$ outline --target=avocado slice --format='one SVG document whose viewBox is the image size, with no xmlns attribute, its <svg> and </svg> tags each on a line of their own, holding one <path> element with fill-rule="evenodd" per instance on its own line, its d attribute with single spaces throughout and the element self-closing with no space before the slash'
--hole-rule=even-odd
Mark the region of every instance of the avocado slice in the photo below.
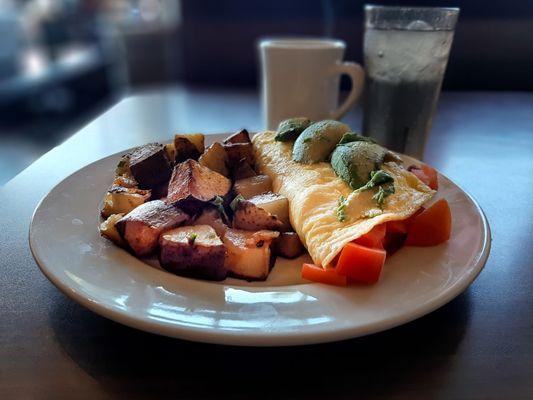
<svg viewBox="0 0 533 400">
<path fill-rule="evenodd" d="M 276 135 L 274 140 L 283 142 L 296 140 L 298 137 L 312 122 L 311 120 L 305 117 L 294 117 L 296 118 L 291 118 L 281 121 L 278 127 Z"/>
<path fill-rule="evenodd" d="M 363 141 L 371 143 L 377 143 L 375 140 L 369 137 L 365 136 L 363 136 L 355 132 L 346 132 L 342 137 L 339 143 L 340 144 L 351 143 L 349 142 Z"/>
<path fill-rule="evenodd" d="M 331 157 L 331 163 L 332 167 L 338 176 L 348 183 L 351 188 L 355 190 L 363 186 L 369 181 L 371 172 L 379 169 L 385 160 L 389 153 L 386 149 L 376 144 L 365 141 L 356 141 L 338 145 L 334 150 Z"/>
<path fill-rule="evenodd" d="M 293 152 L 293 160 L 297 162 L 308 164 L 312 164 L 327 160 L 334 149 L 346 132 L 351 131 L 349 126 L 338 121 L 332 120 L 323 120 L 312 124 L 304 130 L 294 143 Z"/>
</svg>

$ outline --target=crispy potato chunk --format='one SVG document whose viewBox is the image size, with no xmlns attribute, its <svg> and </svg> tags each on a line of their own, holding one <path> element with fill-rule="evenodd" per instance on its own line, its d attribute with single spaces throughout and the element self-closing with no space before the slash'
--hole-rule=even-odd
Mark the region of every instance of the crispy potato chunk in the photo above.
<svg viewBox="0 0 533 400">
<path fill-rule="evenodd" d="M 275 217 L 282 222 L 281 230 L 286 231 L 291 230 L 291 227 L 289 217 L 289 206 L 288 199 L 282 195 L 276 194 L 272 192 L 267 192 L 252 197 L 248 200 L 256 206 L 264 210 Z"/>
<path fill-rule="evenodd" d="M 213 280 L 221 280 L 226 277 L 227 271 L 225 265 L 226 249 L 222 242 L 212 227 L 207 225 L 197 225 L 195 226 L 185 226 L 168 231 L 161 235 L 160 242 L 160 253 L 159 257 L 160 263 L 164 268 L 172 272 L 180 275 L 191 276 Z"/>
<path fill-rule="evenodd" d="M 245 159 L 241 159 L 237 164 L 232 166 L 231 171 L 232 179 L 235 181 L 252 177 L 258 175 L 256 171 L 252 167 Z"/>
<path fill-rule="evenodd" d="M 250 137 L 248 131 L 245 129 L 243 129 L 239 131 L 230 136 L 223 141 L 224 144 L 229 144 L 229 143 L 233 144 L 242 143 L 251 143 Z"/>
<path fill-rule="evenodd" d="M 228 157 L 226 152 L 223 146 L 219 143 L 215 142 L 205 150 L 198 160 L 200 164 L 226 177 L 229 177 L 228 161 Z"/>
<path fill-rule="evenodd" d="M 282 232 L 278 238 L 274 240 L 274 250 L 276 254 L 280 256 L 288 259 L 292 259 L 296 258 L 305 252 L 305 249 L 298 236 L 295 232 Z"/>
<path fill-rule="evenodd" d="M 125 175 L 119 175 L 121 176 L 116 176 L 113 182 L 114 187 L 115 186 L 119 186 L 127 188 L 137 188 L 138 184 L 137 183 L 133 178 L 134 177 L 129 177 Z"/>
<path fill-rule="evenodd" d="M 169 143 L 164 145 L 164 148 L 167 155 L 167 157 L 171 164 L 174 164 L 176 152 L 174 143 Z"/>
<path fill-rule="evenodd" d="M 254 165 L 254 159 L 253 145 L 250 143 L 228 143 L 223 145 L 226 151 L 228 158 L 229 165 L 235 165 L 244 159 L 249 165 Z"/>
<path fill-rule="evenodd" d="M 177 165 L 174 169 L 168 188 L 167 202 L 179 203 L 185 207 L 188 212 L 193 213 L 200 207 L 202 202 L 207 202 L 218 196 L 224 197 L 229 191 L 231 187 L 231 181 L 222 175 L 204 166 L 193 160 L 188 160 Z"/>
<path fill-rule="evenodd" d="M 119 246 L 124 246 L 124 242 L 117 229 L 116 228 L 116 224 L 125 214 L 120 213 L 118 214 L 113 214 L 108 217 L 105 221 L 100 224 L 99 229 L 101 235 L 114 243 Z"/>
<path fill-rule="evenodd" d="M 233 228 L 251 231 L 266 230 L 280 230 L 283 225 L 283 222 L 273 215 L 264 209 L 247 200 L 241 200 L 235 206 L 233 218 Z"/>
<path fill-rule="evenodd" d="M 157 248 L 159 236 L 164 231 L 177 227 L 189 219 L 188 215 L 173 205 L 164 202 L 160 200 L 154 200 L 140 206 L 116 222 L 116 228 L 122 237 L 136 255 L 141 256 L 145 256 L 154 252 Z"/>
<path fill-rule="evenodd" d="M 180 137 L 176 136 L 174 140 L 174 146 L 175 152 L 174 163 L 180 163 L 186 160 L 191 159 L 196 160 L 200 157 L 200 153 L 197 148 L 191 141 L 184 137 Z"/>
<path fill-rule="evenodd" d="M 225 231 L 228 227 L 224 222 L 220 213 L 217 209 L 213 208 L 207 208 L 202 211 L 203 212 L 194 219 L 193 225 L 208 225 L 212 227 L 216 231 L 217 235 L 221 237 L 224 235 Z"/>
<path fill-rule="evenodd" d="M 113 214 L 126 214 L 150 199 L 152 191 L 113 185 L 107 193 L 104 199 L 103 206 L 101 212 L 102 217 L 106 218 Z"/>
<path fill-rule="evenodd" d="M 129 166 L 133 176 L 141 188 L 150 188 L 163 182 L 168 181 L 171 173 L 170 163 L 167 157 L 167 153 L 163 145 L 158 143 L 152 143 L 139 147 L 132 151 L 129 157 Z"/>
<path fill-rule="evenodd" d="M 194 145 L 198 151 L 199 154 L 203 153 L 205 148 L 205 138 L 204 134 L 198 133 L 193 133 L 189 134 L 175 134 L 175 139 L 178 138 L 184 138 L 186 139 Z"/>
<path fill-rule="evenodd" d="M 227 255 L 225 264 L 229 274 L 241 278 L 249 280 L 264 280 L 266 279 L 275 260 L 272 255 L 271 248 L 272 240 L 279 236 L 279 232 L 265 231 L 251 232 L 228 228 L 223 236 L 222 240 L 227 250 Z"/>
<path fill-rule="evenodd" d="M 272 190 L 272 181 L 270 177 L 266 175 L 259 175 L 244 179 L 236 181 L 233 188 L 236 195 L 240 195 L 247 199 L 252 197 Z"/>
</svg>

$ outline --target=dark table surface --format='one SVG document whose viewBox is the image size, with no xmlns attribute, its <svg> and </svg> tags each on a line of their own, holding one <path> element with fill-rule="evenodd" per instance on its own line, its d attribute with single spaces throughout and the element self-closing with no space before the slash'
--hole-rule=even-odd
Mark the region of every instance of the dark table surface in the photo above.
<svg viewBox="0 0 533 400">
<path fill-rule="evenodd" d="M 533 93 L 443 93 L 425 158 L 479 200 L 492 228 L 492 251 L 484 270 L 468 290 L 444 307 L 416 321 L 382 333 L 337 343 L 291 348 L 239 348 L 192 343 L 153 335 L 122 326 L 88 311 L 63 295 L 41 274 L 30 253 L 27 240 L 30 217 L 40 198 L 63 178 L 88 163 L 115 152 L 153 140 L 167 139 L 176 131 L 224 132 L 246 127 L 256 131 L 262 126 L 257 96 L 254 92 L 175 88 L 127 98 L 49 152 L 0 189 L 0 399 L 126 398 L 161 397 L 198 398 L 376 398 L 411 399 L 416 398 L 533 399 Z M 360 126 L 360 115 L 356 109 L 344 119 L 354 127 Z"/>
</svg>

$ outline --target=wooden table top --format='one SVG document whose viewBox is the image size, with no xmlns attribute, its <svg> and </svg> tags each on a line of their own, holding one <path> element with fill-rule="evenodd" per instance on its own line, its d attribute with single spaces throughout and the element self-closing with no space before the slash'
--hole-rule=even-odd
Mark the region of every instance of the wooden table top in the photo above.
<svg viewBox="0 0 533 400">
<path fill-rule="evenodd" d="M 199 131 L 207 133 L 233 131 L 244 126 L 254 131 L 262 128 L 257 94 L 252 91 L 236 91 L 194 88 L 174 88 L 126 98 L 30 166 L 0 189 L 0 294 L 0 399 L 81 399 L 165 397 L 196 398 L 349 398 L 426 399 L 431 398 L 532 399 L 533 391 L 533 93 L 443 93 L 428 146 L 426 161 L 438 168 L 476 198 L 488 217 L 493 236 L 492 251 L 485 268 L 469 289 L 446 306 L 409 324 L 378 334 L 337 343 L 291 348 L 238 348 L 186 342 L 137 331 L 93 314 L 58 291 L 40 272 L 31 255 L 27 238 L 30 219 L 37 202 L 58 182 L 86 164 L 113 153 L 149 141 L 168 139 L 174 132 Z M 354 127 L 360 127 L 360 111 L 354 110 L 344 119 Z"/>
</svg>

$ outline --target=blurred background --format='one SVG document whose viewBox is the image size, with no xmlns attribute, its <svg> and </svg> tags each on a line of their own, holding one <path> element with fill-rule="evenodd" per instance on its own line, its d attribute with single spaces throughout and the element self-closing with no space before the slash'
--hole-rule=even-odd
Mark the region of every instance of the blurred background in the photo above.
<svg viewBox="0 0 533 400">
<path fill-rule="evenodd" d="M 0 186 L 49 149 L 56 145 L 125 95 L 156 87 L 179 85 L 195 87 L 211 86 L 257 89 L 258 67 L 255 44 L 260 37 L 288 35 L 336 37 L 347 41 L 347 60 L 362 61 L 363 1 L 347 0 L 274 0 L 266 1 L 224 0 L 0 0 Z M 533 90 L 533 1 L 513 0 L 478 0 L 409 1 L 408 5 L 443 6 L 457 6 L 462 9 L 444 82 L 444 90 Z M 403 4 L 397 1 L 376 1 L 377 4 Z"/>
</svg>

